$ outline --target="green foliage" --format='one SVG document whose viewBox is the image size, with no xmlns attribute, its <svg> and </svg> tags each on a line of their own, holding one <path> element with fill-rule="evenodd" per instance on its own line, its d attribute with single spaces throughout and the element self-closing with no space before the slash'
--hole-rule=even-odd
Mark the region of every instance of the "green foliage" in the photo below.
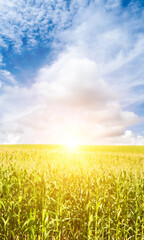
<svg viewBox="0 0 144 240">
<path fill-rule="evenodd" d="M 18 146 L 0 146 L 0 153 L 0 239 L 5 240 L 86 240 L 102 240 L 106 239 L 111 240 L 144 240 L 144 147 L 101 147 L 88 146 L 82 147 L 74 151 L 69 151 L 63 146 L 52 146 L 20 145 Z"/>
</svg>

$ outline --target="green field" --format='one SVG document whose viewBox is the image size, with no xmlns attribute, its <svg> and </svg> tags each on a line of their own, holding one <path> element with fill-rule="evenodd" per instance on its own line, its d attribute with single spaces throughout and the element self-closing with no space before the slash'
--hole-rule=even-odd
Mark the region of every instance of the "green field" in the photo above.
<svg viewBox="0 0 144 240">
<path fill-rule="evenodd" d="M 0 147 L 0 240 L 4 239 L 11 240 L 44 240 L 49 239 L 54 240 L 102 240 L 106 239 L 121 240 L 140 240 L 144 239 L 144 146 L 134 146 L 82 146 L 75 150 L 71 151 L 62 146 L 49 145 L 18 145 L 8 146 L 4 145 Z"/>
</svg>

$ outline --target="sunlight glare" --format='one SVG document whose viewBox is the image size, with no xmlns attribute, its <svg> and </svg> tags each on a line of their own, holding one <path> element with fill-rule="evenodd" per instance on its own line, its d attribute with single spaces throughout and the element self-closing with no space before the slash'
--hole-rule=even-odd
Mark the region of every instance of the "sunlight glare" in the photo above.
<svg viewBox="0 0 144 240">
<path fill-rule="evenodd" d="M 77 140 L 75 139 L 69 139 L 66 144 L 66 147 L 70 150 L 76 150 L 76 149 L 78 146 L 79 145 Z"/>
</svg>

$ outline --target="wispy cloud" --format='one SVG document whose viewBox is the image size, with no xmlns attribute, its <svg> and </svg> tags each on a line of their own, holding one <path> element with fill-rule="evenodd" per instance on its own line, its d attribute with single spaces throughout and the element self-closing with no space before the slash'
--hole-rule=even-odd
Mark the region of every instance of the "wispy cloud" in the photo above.
<svg viewBox="0 0 144 240">
<path fill-rule="evenodd" d="M 9 71 L 5 70 L 0 70 L 0 80 L 3 85 L 7 84 L 6 85 L 12 84 L 12 85 L 16 84 L 15 78 L 14 77 Z"/>
<path fill-rule="evenodd" d="M 63 29 L 65 29 L 70 26 L 74 16 L 79 9 L 85 6 L 87 1 L 83 5 L 81 1 L 72 1 L 69 7 L 65 0 L 54 1 L 54 0 L 49 1 L 43 0 L 31 1 L 15 0 L 11 1 L 9 0 L 5 1 L 1 0 L 0 3 L 0 46 L 6 48 L 10 45 L 16 52 L 21 52 L 23 47 L 28 48 L 37 47 L 35 46 L 39 45 L 42 41 L 43 45 L 48 45 L 52 44 L 55 38 L 55 34 Z"/>
</svg>

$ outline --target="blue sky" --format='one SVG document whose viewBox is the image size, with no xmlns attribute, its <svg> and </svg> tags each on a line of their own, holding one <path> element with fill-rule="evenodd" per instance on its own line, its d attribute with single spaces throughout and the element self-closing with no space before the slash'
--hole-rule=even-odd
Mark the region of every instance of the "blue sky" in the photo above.
<svg viewBox="0 0 144 240">
<path fill-rule="evenodd" d="M 144 55 L 144 3 L 140 0 L 133 1 L 128 0 L 26 0 L 0 0 L 0 117 L 0 144 L 25 143 L 65 143 L 72 140 L 82 144 L 144 144 Z"/>
</svg>

